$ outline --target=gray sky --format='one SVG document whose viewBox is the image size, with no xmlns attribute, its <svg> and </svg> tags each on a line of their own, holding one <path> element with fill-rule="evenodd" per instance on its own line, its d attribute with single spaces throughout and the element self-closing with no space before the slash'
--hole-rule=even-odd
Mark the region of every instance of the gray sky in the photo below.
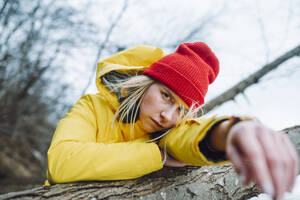
<svg viewBox="0 0 300 200">
<path fill-rule="evenodd" d="M 283 1 L 240 1 L 240 5 L 229 6 L 233 9 L 225 16 L 221 20 L 227 25 L 226 29 L 215 31 L 214 40 L 217 47 L 218 55 L 221 61 L 223 67 L 219 77 L 214 86 L 216 90 L 210 90 L 209 97 L 213 96 L 245 77 L 250 73 L 256 70 L 264 64 L 273 60 L 285 52 L 300 44 L 300 27 L 299 12 L 297 17 L 295 11 L 300 9 L 300 5 L 295 5 L 297 1 Z M 299 116 L 300 110 L 300 96 L 299 92 L 300 82 L 299 78 L 300 72 L 300 58 L 298 57 L 290 60 L 279 67 L 280 68 L 269 74 L 258 84 L 246 90 L 246 99 L 240 94 L 235 102 L 228 102 L 221 108 L 215 110 L 210 114 L 221 114 L 226 115 L 226 113 L 243 114 L 251 114 L 256 116 L 263 122 L 269 126 L 276 129 L 280 129 L 298 124 L 300 124 Z M 297 10 L 295 6 L 299 6 Z"/>
<path fill-rule="evenodd" d="M 110 39 L 112 43 L 129 46 L 144 44 L 164 47 L 182 39 L 192 28 L 200 24 L 208 18 L 214 16 L 205 26 L 204 31 L 194 37 L 189 41 L 204 41 L 216 52 L 221 64 L 221 70 L 217 79 L 209 89 L 206 101 L 212 98 L 258 69 L 265 64 L 273 60 L 280 55 L 300 44 L 300 3 L 296 0 L 289 0 L 285 1 L 275 0 L 254 1 L 250 0 L 233 1 L 209 0 L 191 0 L 187 1 L 175 0 L 155 0 L 151 1 L 141 0 L 131 0 L 125 14 L 114 31 Z M 280 129 L 290 126 L 300 124 L 299 116 L 300 110 L 300 96 L 299 92 L 300 82 L 299 78 L 300 72 L 300 58 L 296 57 L 281 65 L 279 69 L 269 74 L 258 84 L 246 89 L 246 98 L 239 94 L 235 102 L 229 102 L 208 114 L 229 115 L 255 115 L 264 123 L 275 129 Z M 90 16 L 104 29 L 110 25 L 108 22 L 114 19 L 125 1 L 120 0 L 110 1 L 104 0 L 94 2 L 93 10 L 88 11 Z M 76 80 L 75 88 L 79 94 L 89 74 L 85 75 L 80 72 L 88 71 L 94 60 L 94 54 L 93 49 L 85 49 L 85 54 L 77 55 L 78 60 L 69 61 L 80 73 L 74 76 Z M 94 82 L 89 89 L 88 93 L 97 93 Z M 101 58 L 107 57 L 110 53 L 106 53 Z M 74 103 L 78 97 L 72 97 Z M 80 0 L 73 3 L 80 5 Z M 164 48 L 168 53 L 171 49 Z M 103 39 L 103 34 L 98 37 Z"/>
</svg>

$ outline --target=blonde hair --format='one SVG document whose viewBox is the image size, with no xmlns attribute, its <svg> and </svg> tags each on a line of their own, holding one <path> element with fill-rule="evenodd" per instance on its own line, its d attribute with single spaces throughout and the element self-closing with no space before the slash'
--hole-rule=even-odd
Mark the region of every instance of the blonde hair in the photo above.
<svg viewBox="0 0 300 200">
<path fill-rule="evenodd" d="M 130 129 L 130 136 L 133 132 L 133 124 L 137 121 L 139 112 L 139 108 L 142 101 L 149 87 L 153 84 L 157 82 L 157 81 L 147 76 L 143 75 L 134 75 L 123 81 L 118 83 L 110 83 L 109 86 L 113 92 L 120 92 L 121 100 L 120 105 L 116 111 L 113 118 L 112 127 L 116 121 L 122 122 L 126 121 L 126 122 L 131 124 Z M 202 108 L 195 103 L 193 103 L 188 110 L 182 109 L 181 110 L 179 117 L 176 123 L 176 125 L 185 120 L 198 117 L 201 109 L 203 115 Z M 181 106 L 184 107 L 183 103 Z"/>
</svg>

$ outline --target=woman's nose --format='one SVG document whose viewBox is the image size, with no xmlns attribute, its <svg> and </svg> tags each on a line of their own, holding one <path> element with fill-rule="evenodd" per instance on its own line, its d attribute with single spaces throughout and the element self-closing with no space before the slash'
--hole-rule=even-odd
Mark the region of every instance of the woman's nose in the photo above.
<svg viewBox="0 0 300 200">
<path fill-rule="evenodd" d="M 163 120 L 163 121 L 168 122 L 170 122 L 174 120 L 176 116 L 175 117 L 176 113 L 176 109 L 178 108 L 174 107 L 169 107 L 165 109 L 161 112 L 161 116 Z"/>
</svg>

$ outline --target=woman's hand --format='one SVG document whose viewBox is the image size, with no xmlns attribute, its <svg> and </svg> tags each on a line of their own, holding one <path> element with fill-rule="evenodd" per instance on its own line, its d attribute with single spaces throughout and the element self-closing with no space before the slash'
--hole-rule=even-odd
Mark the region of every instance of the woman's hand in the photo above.
<svg viewBox="0 0 300 200">
<path fill-rule="evenodd" d="M 166 163 L 165 161 L 164 166 L 173 167 L 184 167 L 189 165 L 187 164 L 182 162 L 174 158 L 168 154 L 167 155 L 167 152 L 165 156 L 164 153 L 161 149 L 161 154 L 162 158 L 165 158 L 166 155 Z"/>
<path fill-rule="evenodd" d="M 292 187 L 299 170 L 299 160 L 296 152 L 294 148 L 286 134 L 274 131 L 266 127 L 259 123 L 252 121 L 244 121 L 238 123 L 231 128 L 228 134 L 226 145 L 226 153 L 228 157 L 232 162 L 238 174 L 242 176 L 244 180 L 244 184 L 248 184 L 252 181 L 256 182 L 263 191 L 277 198 L 282 197 L 285 191 L 289 191 Z"/>
</svg>

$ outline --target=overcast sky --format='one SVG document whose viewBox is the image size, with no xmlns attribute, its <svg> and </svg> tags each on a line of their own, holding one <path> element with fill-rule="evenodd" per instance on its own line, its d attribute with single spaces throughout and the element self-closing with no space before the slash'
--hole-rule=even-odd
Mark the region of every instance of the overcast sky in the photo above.
<svg viewBox="0 0 300 200">
<path fill-rule="evenodd" d="M 282 54 L 300 44 L 300 2 L 296 0 L 281 1 L 277 0 L 266 0 L 262 1 L 256 0 L 227 1 L 215 0 L 191 0 L 187 1 L 175 0 L 155 0 L 151 1 L 141 0 L 131 0 L 125 13 L 111 35 L 110 42 L 128 47 L 140 44 L 154 45 L 162 48 L 168 52 L 173 51 L 167 46 L 181 40 L 195 27 L 208 20 L 202 31 L 188 41 L 204 41 L 216 52 L 221 64 L 220 74 L 209 90 L 206 100 L 210 99 L 244 78 L 265 64 L 273 60 Z M 299 124 L 300 103 L 300 58 L 296 57 L 281 65 L 279 69 L 267 75 L 259 84 L 252 86 L 246 90 L 245 96 L 239 95 L 234 102 L 229 102 L 208 114 L 229 115 L 256 115 L 262 122 L 275 129 L 280 129 Z M 123 6 L 124 1 L 120 0 L 111 1 L 95 1 L 92 9 L 88 11 L 90 16 L 103 28 L 107 28 Z M 74 65 L 80 71 L 85 71 L 92 63 L 95 53 L 90 49 L 75 61 Z M 75 77 L 78 91 L 82 89 L 87 77 L 80 73 Z M 94 82 L 89 88 L 88 93 L 97 93 Z M 100 59 L 107 57 L 110 53 L 104 53 Z M 79 5 L 81 1 L 71 1 Z M 77 98 L 72 97 L 75 103 Z"/>
<path fill-rule="evenodd" d="M 219 77 L 214 86 L 216 90 L 210 90 L 209 97 L 216 95 L 224 89 L 223 84 L 227 87 L 246 77 L 252 72 L 256 70 L 263 65 L 273 60 L 287 51 L 300 44 L 300 21 L 299 14 L 300 6 L 299 1 L 240 1 L 240 5 L 234 4 L 230 4 L 231 11 L 221 19 L 226 24 L 226 28 L 216 31 L 214 35 L 214 39 L 219 57 L 221 61 L 222 70 Z M 228 102 L 219 109 L 214 110 L 211 114 L 226 114 L 231 112 L 235 114 L 251 114 L 256 116 L 263 122 L 269 126 L 276 129 L 282 129 L 291 126 L 300 124 L 300 81 L 299 77 L 300 73 L 300 58 L 296 57 L 283 64 L 276 70 L 267 75 L 259 84 L 252 86 L 246 90 L 246 98 L 240 95 L 236 98 L 236 102 Z"/>
</svg>

